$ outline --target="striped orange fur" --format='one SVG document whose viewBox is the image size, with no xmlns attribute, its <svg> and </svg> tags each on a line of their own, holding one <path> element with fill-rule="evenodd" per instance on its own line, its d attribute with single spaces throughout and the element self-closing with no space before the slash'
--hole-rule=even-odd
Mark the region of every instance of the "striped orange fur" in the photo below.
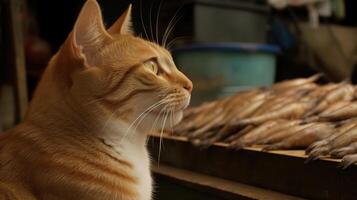
<svg viewBox="0 0 357 200">
<path fill-rule="evenodd" d="M 150 162 L 146 146 L 146 134 L 151 130 L 160 130 L 167 120 L 175 124 L 181 120 L 183 110 L 189 104 L 192 82 L 177 69 L 169 52 L 159 45 L 134 36 L 130 26 L 131 5 L 107 31 L 104 27 L 99 5 L 95 0 L 87 0 L 78 17 L 73 29 L 60 49 L 51 60 L 35 92 L 24 121 L 12 129 L 0 135 L 0 199 L 37 200 L 41 199 L 52 200 L 66 199 L 105 200 L 148 200 L 152 198 L 152 182 L 150 172 Z"/>
</svg>

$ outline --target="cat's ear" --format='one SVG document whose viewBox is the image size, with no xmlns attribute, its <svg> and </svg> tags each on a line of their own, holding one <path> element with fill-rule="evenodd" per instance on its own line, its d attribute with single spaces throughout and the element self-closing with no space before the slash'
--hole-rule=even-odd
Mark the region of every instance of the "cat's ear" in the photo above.
<svg viewBox="0 0 357 200">
<path fill-rule="evenodd" d="M 99 49 L 105 45 L 110 41 L 111 37 L 106 30 L 104 26 L 101 12 L 100 7 L 96 0 L 87 0 L 83 6 L 73 28 L 72 33 L 71 41 L 73 46 L 84 56 L 88 64 L 92 64 L 93 58 Z"/>
<path fill-rule="evenodd" d="M 132 23 L 131 14 L 132 6 L 130 3 L 128 7 L 126 10 L 112 25 L 108 30 L 109 33 L 113 35 L 118 34 L 134 34 L 134 32 L 132 27 Z"/>
</svg>

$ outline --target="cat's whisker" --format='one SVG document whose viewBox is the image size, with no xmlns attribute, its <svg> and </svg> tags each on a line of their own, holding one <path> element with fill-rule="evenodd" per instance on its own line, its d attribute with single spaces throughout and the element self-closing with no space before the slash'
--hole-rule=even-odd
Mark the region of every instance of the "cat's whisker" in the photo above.
<svg viewBox="0 0 357 200">
<path fill-rule="evenodd" d="M 134 128 L 133 130 L 136 131 L 137 128 L 144 119 L 152 110 L 151 111 L 146 113 L 140 120 L 139 122 L 138 120 L 138 122 Z M 167 103 L 168 102 L 164 102 L 163 104 Z M 162 104 L 161 103 L 161 105 L 162 105 Z"/>
<path fill-rule="evenodd" d="M 150 31 L 151 35 L 150 33 L 151 39 L 149 40 L 154 41 L 154 37 L 152 25 L 152 10 L 154 1 L 152 1 L 150 6 L 149 13 L 149 25 Z"/>
<path fill-rule="evenodd" d="M 164 0 L 160 0 L 160 1 L 157 13 L 156 20 L 156 43 L 159 44 L 159 26 L 158 28 L 159 24 L 159 21 L 160 13 L 163 1 Z"/>
<path fill-rule="evenodd" d="M 161 42 L 164 47 L 167 45 L 165 45 L 168 37 L 168 31 L 171 27 L 180 10 L 184 7 L 183 6 L 182 4 L 176 11 L 171 19 L 168 24 L 164 32 L 163 39 L 162 37 L 162 42 Z"/>
<path fill-rule="evenodd" d="M 174 130 L 173 131 L 174 121 L 174 111 L 175 110 L 171 109 L 171 114 L 170 119 L 171 117 L 170 121 L 171 133 L 172 134 Z"/>
<path fill-rule="evenodd" d="M 172 99 L 170 95 L 168 95 L 165 99 L 167 100 L 161 104 L 157 106 L 155 107 L 157 107 L 163 104 L 172 104 L 173 101 L 174 103 L 175 99 L 173 96 Z M 168 105 L 165 105 L 163 109 L 162 108 L 159 114 L 161 113 L 164 108 L 165 110 Z M 149 110 L 147 114 L 152 111 L 154 109 L 156 108 L 154 108 L 150 111 Z M 139 123 L 143 120 L 142 118 L 141 121 Z"/>
<path fill-rule="evenodd" d="M 154 127 L 156 127 L 157 122 L 163 112 L 165 107 L 162 109 L 161 109 L 159 113 L 155 119 L 153 125 L 152 125 L 149 133 L 152 133 Z M 149 140 L 145 141 L 148 142 L 148 141 Z M 154 144 L 153 142 L 152 145 Z"/>
<path fill-rule="evenodd" d="M 169 97 L 171 96 L 168 96 L 157 103 L 160 103 L 154 106 L 155 105 L 150 106 L 153 108 L 149 108 L 145 111 L 139 115 L 129 127 L 123 137 L 124 139 L 130 131 L 137 120 L 139 120 L 135 127 L 134 127 L 133 131 L 136 131 L 137 128 L 144 119 L 151 111 L 160 106 L 164 104 L 166 104 L 170 103 L 174 101 L 175 100 Z M 166 109 L 167 105 L 165 105 L 165 107 L 160 111 L 159 116 L 160 116 L 162 111 Z M 141 120 L 140 118 L 141 116 Z"/>
<path fill-rule="evenodd" d="M 151 127 L 150 132 L 152 132 L 154 127 L 156 127 L 157 122 L 161 115 L 164 110 L 165 109 L 161 109 L 159 113 L 155 119 L 153 125 Z"/>
<path fill-rule="evenodd" d="M 163 133 L 167 118 L 168 114 L 167 110 L 166 112 L 165 110 L 165 115 L 163 123 L 161 130 L 160 137 L 159 145 L 158 160 L 158 168 L 160 164 L 161 151 L 162 145 L 162 139 Z"/>
<path fill-rule="evenodd" d="M 142 27 L 146 36 L 147 39 L 149 39 L 148 33 L 147 32 L 146 27 L 144 23 L 143 16 L 142 1 L 143 0 L 140 0 L 140 16 Z"/>
<path fill-rule="evenodd" d="M 165 45 L 164 40 L 167 34 L 169 28 L 170 28 L 173 21 L 177 14 L 181 8 L 182 6 L 178 9 L 177 9 L 173 16 L 170 20 L 164 32 L 161 43 L 162 43 L 162 44 L 165 48 Z"/>
<path fill-rule="evenodd" d="M 174 29 L 176 25 L 180 20 L 183 16 L 184 15 L 179 15 L 181 16 L 178 16 L 171 26 L 167 33 L 166 37 L 164 39 L 164 45 L 166 48 L 166 44 L 169 37 Z"/>
<path fill-rule="evenodd" d="M 165 108 L 165 107 L 161 109 L 159 113 L 156 117 L 153 124 L 152 125 L 150 129 L 149 133 L 152 133 L 154 127 L 156 127 L 157 122 Z"/>
<path fill-rule="evenodd" d="M 135 123 L 136 121 L 140 119 L 134 128 L 133 131 L 136 131 L 137 128 L 146 116 L 153 110 L 159 106 L 167 102 L 162 101 L 164 102 L 159 101 L 158 103 L 160 104 L 157 104 L 153 107 L 152 105 L 151 108 L 146 109 L 145 111 L 141 113 L 127 129 L 127 130 L 123 136 L 122 135 L 121 141 L 123 141 L 123 139 L 127 137 L 128 133 L 130 133 L 132 129 L 132 127 Z"/>
<path fill-rule="evenodd" d="M 161 109 L 159 113 L 155 119 L 154 122 L 151 127 L 149 133 L 152 133 L 154 127 L 156 127 L 156 125 L 158 121 L 158 120 L 163 112 L 164 112 L 165 107 L 162 109 Z"/>
<path fill-rule="evenodd" d="M 170 130 L 170 132 L 173 132 L 173 127 L 172 129 L 173 125 L 173 108 L 170 108 L 168 111 L 168 117 L 169 123 L 168 121 L 169 125 L 168 123 Z"/>
<path fill-rule="evenodd" d="M 189 36 L 181 36 L 177 37 L 173 39 L 167 44 L 166 48 L 170 50 L 175 43 L 176 42 L 180 40 L 188 39 L 192 37 Z"/>
<path fill-rule="evenodd" d="M 115 110 L 115 112 L 114 110 L 104 124 L 101 130 L 101 131 L 105 129 L 110 121 L 114 116 L 118 110 Z M 159 102 L 157 102 L 152 105 L 142 113 L 142 114 L 146 112 L 147 110 L 152 108 L 152 107 L 161 102 L 160 100 Z M 133 124 L 135 122 L 134 120 Z M 141 115 L 138 117 L 139 118 Z"/>
<path fill-rule="evenodd" d="M 159 106 L 165 103 L 167 103 L 165 102 L 169 100 L 166 98 L 163 99 L 155 103 L 148 108 L 139 115 L 131 124 L 128 128 L 126 132 L 126 133 L 129 132 L 132 127 L 143 115 L 145 116 L 153 110 Z M 139 122 L 141 122 L 140 120 Z"/>
</svg>

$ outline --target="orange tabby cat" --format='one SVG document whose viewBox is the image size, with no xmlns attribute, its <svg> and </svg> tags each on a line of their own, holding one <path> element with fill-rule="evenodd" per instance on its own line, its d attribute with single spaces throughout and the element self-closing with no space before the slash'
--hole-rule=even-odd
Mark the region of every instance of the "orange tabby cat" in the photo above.
<svg viewBox="0 0 357 200">
<path fill-rule="evenodd" d="M 115 200 L 151 200 L 152 184 L 149 166 L 149 159 L 146 147 L 146 133 L 153 127 L 157 129 L 171 116 L 174 124 L 178 123 L 182 117 L 182 110 L 188 105 L 192 88 L 192 82 L 177 70 L 169 52 L 158 45 L 134 36 L 130 28 L 131 7 L 106 31 L 104 27 L 99 6 L 95 0 L 88 0 L 83 7 L 71 33 L 59 51 L 51 60 L 39 84 L 24 121 L 19 125 L 0 136 L 0 199 L 11 199 L 31 200 L 36 199 Z"/>
</svg>

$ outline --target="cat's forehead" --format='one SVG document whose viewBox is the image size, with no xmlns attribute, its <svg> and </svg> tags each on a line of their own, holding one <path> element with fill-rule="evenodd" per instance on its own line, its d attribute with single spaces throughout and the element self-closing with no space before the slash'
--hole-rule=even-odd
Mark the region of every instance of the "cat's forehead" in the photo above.
<svg viewBox="0 0 357 200">
<path fill-rule="evenodd" d="M 145 42 L 149 43 L 149 44 L 153 49 L 155 52 L 161 56 L 167 57 L 171 58 L 171 53 L 165 48 L 155 43 L 146 41 Z"/>
<path fill-rule="evenodd" d="M 136 50 L 141 52 L 145 50 L 147 54 L 152 54 L 158 56 L 171 58 L 171 54 L 168 50 L 153 42 L 137 37 L 130 35 L 122 35 L 120 36 L 114 37 L 114 43 L 117 45 L 123 46 L 133 50 Z"/>
<path fill-rule="evenodd" d="M 125 57 L 127 59 L 139 61 L 144 61 L 151 58 L 157 58 L 161 61 L 165 62 L 170 65 L 174 65 L 174 63 L 171 54 L 168 50 L 153 42 L 145 40 L 141 38 L 128 35 L 124 35 L 126 36 L 120 35 L 122 36 L 115 37 L 113 42 L 107 49 L 107 53 L 114 54 Z"/>
</svg>

